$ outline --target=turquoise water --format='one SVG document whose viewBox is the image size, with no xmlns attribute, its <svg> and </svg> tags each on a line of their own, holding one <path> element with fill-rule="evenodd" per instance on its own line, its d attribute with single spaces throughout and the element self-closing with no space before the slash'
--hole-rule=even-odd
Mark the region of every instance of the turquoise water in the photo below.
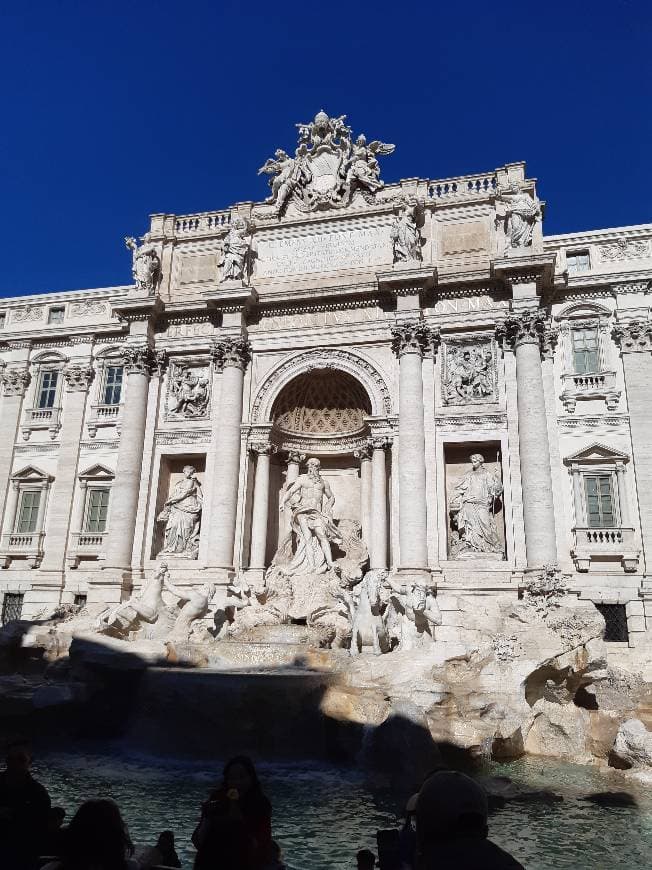
<svg viewBox="0 0 652 870">
<path fill-rule="evenodd" d="M 619 778 L 608 777 L 591 768 L 566 764 L 525 761 L 495 767 L 491 770 L 532 786 L 552 788 L 564 795 L 564 802 L 553 804 L 510 805 L 490 817 L 491 838 L 512 853 L 529 870 L 599 870 L 603 869 L 652 867 L 652 799 L 643 787 L 635 787 Z M 404 796 L 369 788 L 359 772 L 316 764 L 258 764 L 261 779 L 274 807 L 273 830 L 291 870 L 349 870 L 355 866 L 355 853 L 359 848 L 375 848 L 375 830 L 398 825 Z M 221 762 L 180 761 L 139 756 L 55 753 L 38 758 L 34 773 L 48 788 L 54 803 L 65 807 L 69 818 L 81 801 L 93 796 L 111 797 L 120 805 L 135 843 L 150 844 L 161 829 L 175 830 L 178 851 L 185 868 L 192 868 L 194 852 L 190 840 L 202 801 L 219 776 Z M 627 790 L 637 799 L 638 807 L 601 808 L 578 799 L 580 794 L 608 790 Z"/>
</svg>

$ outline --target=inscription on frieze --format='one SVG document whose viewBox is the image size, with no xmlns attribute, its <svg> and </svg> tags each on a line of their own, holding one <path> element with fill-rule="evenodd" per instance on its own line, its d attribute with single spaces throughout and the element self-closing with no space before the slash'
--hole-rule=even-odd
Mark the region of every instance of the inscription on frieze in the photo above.
<svg viewBox="0 0 652 870">
<path fill-rule="evenodd" d="M 388 226 L 349 227 L 337 231 L 286 238 L 259 238 L 255 273 L 259 277 L 278 277 L 286 275 L 307 274 L 323 272 L 329 273 L 342 269 L 370 266 L 392 265 L 392 249 Z"/>
<path fill-rule="evenodd" d="M 475 296 L 439 299 L 435 304 L 434 309 L 436 314 L 454 314 L 467 313 L 475 311 L 485 311 L 495 309 L 505 309 L 509 308 L 509 301 L 504 299 L 498 300 L 487 294 L 482 294 Z"/>
</svg>

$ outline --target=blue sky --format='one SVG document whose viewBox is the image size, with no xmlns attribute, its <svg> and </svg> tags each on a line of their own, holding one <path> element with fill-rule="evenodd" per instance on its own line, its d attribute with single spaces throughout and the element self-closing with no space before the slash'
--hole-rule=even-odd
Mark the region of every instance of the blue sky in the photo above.
<svg viewBox="0 0 652 870">
<path fill-rule="evenodd" d="M 331 114 L 346 114 L 354 130 L 396 144 L 396 152 L 382 161 L 385 181 L 414 176 L 437 178 L 487 169 L 523 159 L 547 203 L 546 234 L 652 221 L 652 113 L 651 84 L 652 7 L 646 2 L 551 2 L 547 3 L 393 2 L 358 3 L 324 0 L 319 3 L 143 0 L 18 2 L 0 8 L 0 70 L 4 87 L 0 119 L 0 231 L 3 245 L 0 296 L 127 283 L 130 279 L 130 256 L 123 246 L 123 236 L 145 232 L 150 212 L 190 213 L 267 195 L 266 179 L 255 172 L 276 147 L 293 147 L 296 122 L 310 120 L 321 107 Z"/>
</svg>

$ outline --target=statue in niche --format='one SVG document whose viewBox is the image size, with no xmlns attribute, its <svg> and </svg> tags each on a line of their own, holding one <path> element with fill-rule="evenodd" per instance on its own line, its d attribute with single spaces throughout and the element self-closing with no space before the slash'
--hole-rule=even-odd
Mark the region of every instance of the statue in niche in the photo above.
<svg viewBox="0 0 652 870">
<path fill-rule="evenodd" d="M 168 408 L 170 413 L 180 415 L 187 418 L 196 418 L 205 416 L 209 400 L 209 382 L 205 374 L 205 369 L 195 369 L 188 367 L 175 367 L 170 384 L 170 398 Z"/>
<path fill-rule="evenodd" d="M 422 260 L 422 247 L 424 243 L 420 230 L 424 223 L 424 204 L 422 200 L 413 199 L 405 204 L 401 212 L 395 218 L 389 234 L 393 244 L 393 262 L 418 262 Z"/>
<path fill-rule="evenodd" d="M 447 348 L 445 381 L 444 385 L 445 399 L 448 403 L 462 403 L 486 399 L 494 394 L 492 372 L 493 358 L 490 346 L 482 347 L 470 347 L 466 346 L 457 348 L 450 345 Z"/>
<path fill-rule="evenodd" d="M 531 247 L 534 227 L 537 221 L 542 219 L 541 207 L 538 200 L 519 188 L 518 184 L 514 183 L 505 190 L 499 189 L 496 195 L 496 201 L 502 203 L 505 210 L 502 216 L 496 216 L 497 224 L 503 223 L 508 242 L 505 253 L 512 249 Z"/>
<path fill-rule="evenodd" d="M 386 618 L 389 634 L 398 644 L 398 649 L 404 651 L 430 645 L 435 639 L 435 627 L 441 624 L 442 619 L 440 609 L 430 588 L 423 584 L 412 582 L 404 585 L 388 577 L 386 584 L 392 594 Z"/>
<path fill-rule="evenodd" d="M 453 545 L 453 557 L 460 559 L 474 557 L 502 558 L 503 550 L 499 537 L 494 516 L 497 509 L 497 501 L 502 493 L 503 488 L 498 476 L 490 473 L 484 466 L 484 457 L 478 453 L 470 457 L 472 468 L 454 488 L 450 502 L 450 510 L 453 528 L 457 531 L 458 536 Z"/>
<path fill-rule="evenodd" d="M 320 476 L 320 459 L 312 458 L 307 461 L 307 473 L 300 475 L 285 492 L 279 509 L 283 512 L 289 502 L 291 509 L 291 527 L 297 538 L 297 549 L 292 559 L 283 569 L 287 575 L 324 573 L 335 568 L 332 555 L 331 541 L 340 542 L 341 536 L 333 521 L 332 512 L 335 499 L 329 484 Z"/>
<path fill-rule="evenodd" d="M 247 267 L 247 260 L 250 247 L 250 241 L 248 237 L 255 226 L 240 216 L 236 216 L 231 223 L 230 227 L 223 241 L 222 257 L 219 264 L 222 268 L 221 281 L 241 281 L 245 278 Z"/>
<path fill-rule="evenodd" d="M 125 246 L 132 251 L 132 273 L 137 290 L 153 296 L 161 279 L 161 262 L 156 246 L 150 243 L 148 235 L 142 237 L 143 244 L 139 247 L 134 237 L 125 237 Z"/>
<path fill-rule="evenodd" d="M 172 493 L 166 501 L 163 509 L 157 518 L 157 522 L 165 522 L 164 546 L 160 554 L 171 556 L 194 559 L 198 558 L 200 526 L 203 498 L 201 486 L 196 477 L 196 469 L 189 465 L 183 467 L 183 478 L 175 484 Z"/>
</svg>

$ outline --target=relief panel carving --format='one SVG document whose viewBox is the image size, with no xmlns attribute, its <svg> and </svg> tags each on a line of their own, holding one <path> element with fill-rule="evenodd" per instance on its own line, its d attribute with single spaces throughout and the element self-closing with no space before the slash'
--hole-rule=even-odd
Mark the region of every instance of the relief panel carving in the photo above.
<svg viewBox="0 0 652 870">
<path fill-rule="evenodd" d="M 484 403 L 497 401 L 495 346 L 490 338 L 473 340 L 467 339 L 446 341 L 442 370 L 442 399 L 444 404 L 451 405 Z"/>
<path fill-rule="evenodd" d="M 170 420 L 185 419 L 202 419 L 207 417 L 209 412 L 210 392 L 210 373 L 208 364 L 202 365 L 187 365 L 176 362 L 172 364 L 169 379 L 166 406 L 166 419 Z"/>
</svg>

